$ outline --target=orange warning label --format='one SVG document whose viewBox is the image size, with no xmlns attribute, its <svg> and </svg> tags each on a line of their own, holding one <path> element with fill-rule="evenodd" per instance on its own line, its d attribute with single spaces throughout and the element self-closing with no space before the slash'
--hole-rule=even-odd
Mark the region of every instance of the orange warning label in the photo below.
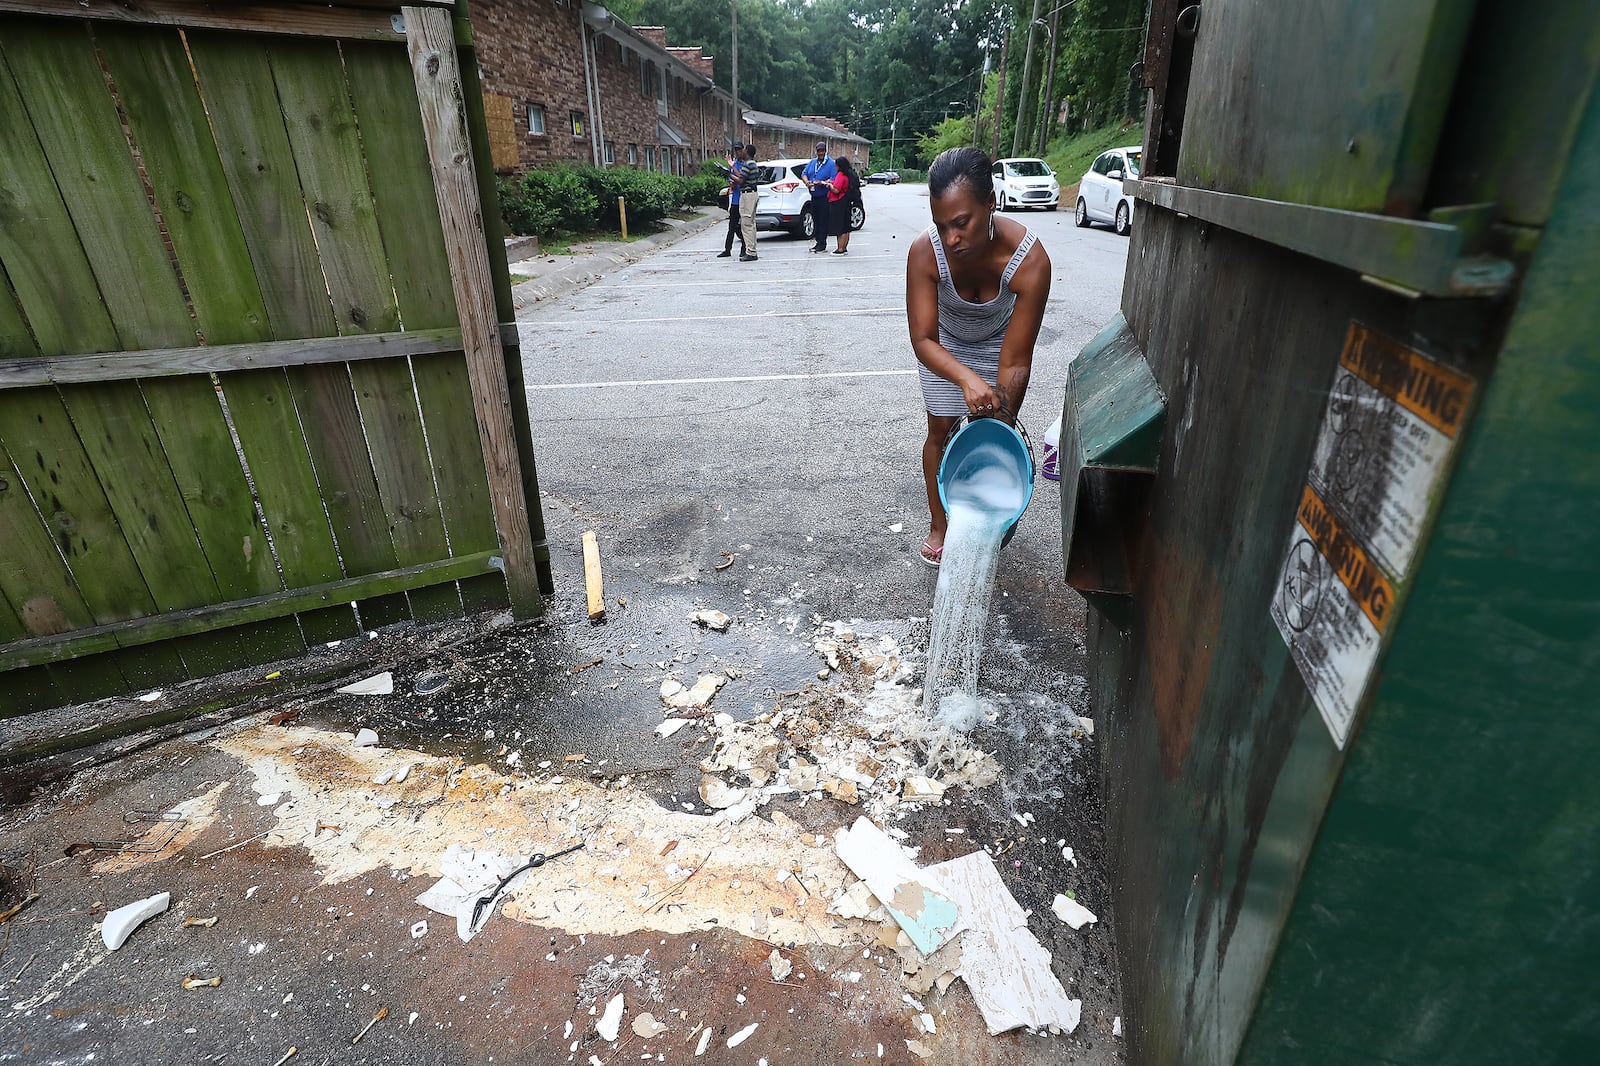
<svg viewBox="0 0 1600 1066">
<path fill-rule="evenodd" d="M 1340 524 L 1336 517 L 1310 485 L 1303 487 L 1302 499 L 1297 516 L 1299 523 L 1311 537 L 1316 546 L 1355 601 L 1380 634 L 1384 631 L 1388 612 L 1395 599 L 1393 585 L 1358 543 Z"/>
<path fill-rule="evenodd" d="M 1352 320 L 1340 362 L 1342 366 L 1452 439 L 1461 426 L 1474 386 L 1471 379 Z"/>
</svg>

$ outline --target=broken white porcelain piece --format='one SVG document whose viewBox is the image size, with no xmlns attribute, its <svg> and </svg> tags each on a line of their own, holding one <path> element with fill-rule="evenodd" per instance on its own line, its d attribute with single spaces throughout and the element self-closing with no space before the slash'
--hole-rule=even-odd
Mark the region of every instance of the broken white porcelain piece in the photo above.
<svg viewBox="0 0 1600 1066">
<path fill-rule="evenodd" d="M 658 736 L 665 738 L 670 737 L 690 723 L 690 719 L 680 718 L 668 718 L 656 727 L 654 731 Z"/>
<path fill-rule="evenodd" d="M 839 830 L 835 837 L 835 849 L 841 860 L 865 882 L 920 951 L 930 955 L 964 928 L 957 906 L 945 892 L 937 877 L 917 867 L 901 847 L 866 817 L 861 817 L 847 830 Z"/>
<path fill-rule="evenodd" d="M 267 807 L 274 806 L 281 800 L 281 793 L 274 792 L 262 795 L 257 800 L 258 806 Z"/>
<path fill-rule="evenodd" d="M 337 689 L 341 693 L 359 695 L 385 695 L 393 693 L 394 689 L 393 672 L 386 671 Z"/>
<path fill-rule="evenodd" d="M 961 959 L 955 971 L 967 984 L 991 1035 L 1022 1027 L 1038 1030 L 1055 1025 L 1067 1032 L 1073 1032 L 1081 1019 L 1081 1000 L 1070 999 L 1052 970 L 1050 953 L 1028 930 L 1027 915 L 1005 886 L 990 856 L 980 851 L 930 867 L 928 872 L 937 875 L 971 926 L 960 936 Z"/>
<path fill-rule="evenodd" d="M 1086 908 L 1064 894 L 1057 894 L 1052 904 L 1052 912 L 1074 930 L 1081 929 L 1083 925 L 1097 922 L 1097 917 Z"/>
<path fill-rule="evenodd" d="M 701 798 L 709 806 L 715 809 L 723 809 L 732 807 L 746 798 L 746 790 L 733 787 L 714 775 L 707 774 L 702 776 L 699 787 Z"/>
<path fill-rule="evenodd" d="M 417 903 L 435 912 L 455 918 L 458 937 L 465 943 L 472 939 L 492 915 L 495 907 L 486 907 L 480 915 L 477 928 L 472 927 L 472 913 L 478 900 L 493 890 L 500 880 L 524 864 L 528 856 L 520 855 L 503 855 L 490 851 L 474 851 L 452 843 L 440 860 L 441 879 L 416 898 Z M 503 901 L 523 878 L 519 877 L 506 886 L 498 898 Z"/>
<path fill-rule="evenodd" d="M 792 962 L 782 956 L 779 950 L 774 948 L 768 957 L 768 964 L 774 981 L 783 981 L 789 976 L 793 968 Z"/>
<path fill-rule="evenodd" d="M 607 1004 L 600 1018 L 596 1024 L 596 1030 L 603 1040 L 610 1042 L 617 1040 L 620 1024 L 624 1008 L 624 994 L 618 993 Z"/>
<path fill-rule="evenodd" d="M 101 929 L 103 942 L 108 950 L 114 951 L 120 948 L 136 928 L 150 918 L 165 911 L 169 906 L 170 892 L 163 892 L 142 900 L 125 905 L 107 913 L 104 918 Z"/>
<path fill-rule="evenodd" d="M 701 1035 L 694 1054 L 698 1057 L 704 1055 L 708 1047 L 712 1032 L 709 1026 L 702 1030 Z"/>
<path fill-rule="evenodd" d="M 362 728 L 356 734 L 354 740 L 354 746 L 358 747 L 373 746 L 377 745 L 379 741 L 378 734 L 369 728 Z"/>
<path fill-rule="evenodd" d="M 726 1046 L 731 1049 L 742 1043 L 758 1029 L 759 1023 L 751 1023 L 729 1038 Z"/>
<path fill-rule="evenodd" d="M 689 616 L 690 620 L 707 628 L 720 632 L 725 632 L 728 628 L 731 620 L 729 615 L 719 610 L 703 609 L 695 612 Z"/>
</svg>

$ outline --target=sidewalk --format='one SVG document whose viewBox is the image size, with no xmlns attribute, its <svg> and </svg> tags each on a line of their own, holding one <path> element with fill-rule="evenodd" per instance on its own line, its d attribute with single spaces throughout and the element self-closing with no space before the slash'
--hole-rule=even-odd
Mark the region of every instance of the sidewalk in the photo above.
<svg viewBox="0 0 1600 1066">
<path fill-rule="evenodd" d="M 637 262 L 648 254 L 713 228 L 726 220 L 726 212 L 710 206 L 697 209 L 699 217 L 687 220 L 669 218 L 664 221 L 671 229 L 633 241 L 594 241 L 573 245 L 570 252 L 562 254 L 541 253 L 511 265 L 511 273 L 531 278 L 513 287 L 513 296 L 518 310 L 541 301 L 565 295 L 599 280 L 614 270 Z"/>
</svg>

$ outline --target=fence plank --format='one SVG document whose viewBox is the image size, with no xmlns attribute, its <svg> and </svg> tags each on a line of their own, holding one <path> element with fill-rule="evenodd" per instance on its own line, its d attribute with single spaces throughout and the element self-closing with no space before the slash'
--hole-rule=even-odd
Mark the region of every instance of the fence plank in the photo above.
<svg viewBox="0 0 1600 1066">
<path fill-rule="evenodd" d="M 268 341 L 271 327 L 243 234 L 189 62 L 176 31 L 104 27 L 96 35 L 183 272 L 198 326 L 212 345 Z M 207 378 L 191 375 L 142 383 L 141 390 L 218 588 L 225 598 L 234 599 L 278 591 L 282 586 L 221 408 Z M 280 658 L 301 653 L 306 646 L 293 619 L 278 619 L 238 632 L 237 639 L 257 657 Z"/>
<path fill-rule="evenodd" d="M 0 367 L 7 362 L 38 357 L 38 349 L 28 328 L 25 317 L 8 283 L 3 267 L 0 267 Z M 0 70 L 0 77 L 4 77 L 4 72 Z"/>
<path fill-rule="evenodd" d="M 349 44 L 342 47 L 351 96 L 362 131 L 382 130 L 381 136 L 363 136 L 379 224 L 393 275 L 401 317 L 408 330 L 457 327 L 458 317 L 411 71 L 402 54 L 377 45 Z M 436 484 L 442 487 L 441 506 L 451 554 L 466 554 L 498 547 L 463 355 L 411 359 Z M 462 582 L 461 593 L 467 611 L 503 606 L 506 601 L 504 577 L 496 573 Z"/>
<path fill-rule="evenodd" d="M 528 512 L 510 413 L 511 400 L 499 337 L 492 281 L 484 244 L 482 211 L 462 102 L 462 89 L 450 16 L 437 9 L 404 7 L 408 49 L 427 144 L 462 331 L 477 421 L 513 609 L 523 616 L 536 616 L 544 608 L 537 585 Z"/>
<path fill-rule="evenodd" d="M 79 0 L 69 5 L 57 0 L 0 0 L 0 11 L 45 13 L 77 18 L 174 26 L 186 26 L 302 36 L 329 36 L 399 43 L 405 34 L 395 27 L 388 13 L 359 11 L 306 4 L 230 3 L 223 5 L 182 0 L 140 0 L 136 5 L 123 0 Z"/>
<path fill-rule="evenodd" d="M 109 314 L 99 297 L 97 284 L 14 81 L 6 55 L 10 26 L 0 23 L 0 146 L 0 185 L 6 192 L 0 200 L 0 259 L 38 343 L 44 353 L 115 351 L 121 347 Z"/>
<path fill-rule="evenodd" d="M 4 31 L 4 51 L 25 105 L 94 273 L 124 348 L 168 347 L 195 343 L 195 333 L 176 276 L 171 267 L 90 38 L 81 25 L 30 20 L 8 23 Z M 80 343 L 68 350 L 84 351 Z"/>
<path fill-rule="evenodd" d="M 15 468 L 76 579 L 78 574 L 92 575 L 92 580 L 77 581 L 78 590 L 97 625 L 154 613 L 157 608 L 87 455 L 55 389 L 0 392 L 0 446 L 19 461 Z M 150 649 L 136 657 L 107 657 L 130 685 L 161 684 L 189 676 L 176 649 Z M 115 690 L 115 676 L 106 675 L 107 688 Z"/>
</svg>

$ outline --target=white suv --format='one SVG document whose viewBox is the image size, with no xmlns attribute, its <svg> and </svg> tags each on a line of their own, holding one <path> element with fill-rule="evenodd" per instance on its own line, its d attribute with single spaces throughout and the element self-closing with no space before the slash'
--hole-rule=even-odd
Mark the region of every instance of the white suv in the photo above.
<svg viewBox="0 0 1600 1066">
<path fill-rule="evenodd" d="M 1128 236 L 1131 231 L 1134 198 L 1123 191 L 1123 180 L 1139 178 L 1143 147 L 1135 145 L 1110 150 L 1097 157 L 1080 182 L 1075 215 L 1076 225 L 1086 227 L 1092 222 L 1110 223 L 1119 236 Z"/>
<path fill-rule="evenodd" d="M 1006 158 L 994 162 L 992 172 L 997 205 L 1000 212 L 1019 207 L 1040 207 L 1054 212 L 1059 204 L 1059 185 L 1053 170 L 1040 158 Z"/>
<path fill-rule="evenodd" d="M 812 199 L 802 177 L 805 168 L 812 158 L 772 160 L 758 163 L 759 195 L 755 218 L 757 230 L 785 230 L 796 236 L 814 239 L 815 230 L 812 215 Z M 851 211 L 851 231 L 862 229 L 865 219 L 865 210 L 858 205 Z"/>
</svg>

